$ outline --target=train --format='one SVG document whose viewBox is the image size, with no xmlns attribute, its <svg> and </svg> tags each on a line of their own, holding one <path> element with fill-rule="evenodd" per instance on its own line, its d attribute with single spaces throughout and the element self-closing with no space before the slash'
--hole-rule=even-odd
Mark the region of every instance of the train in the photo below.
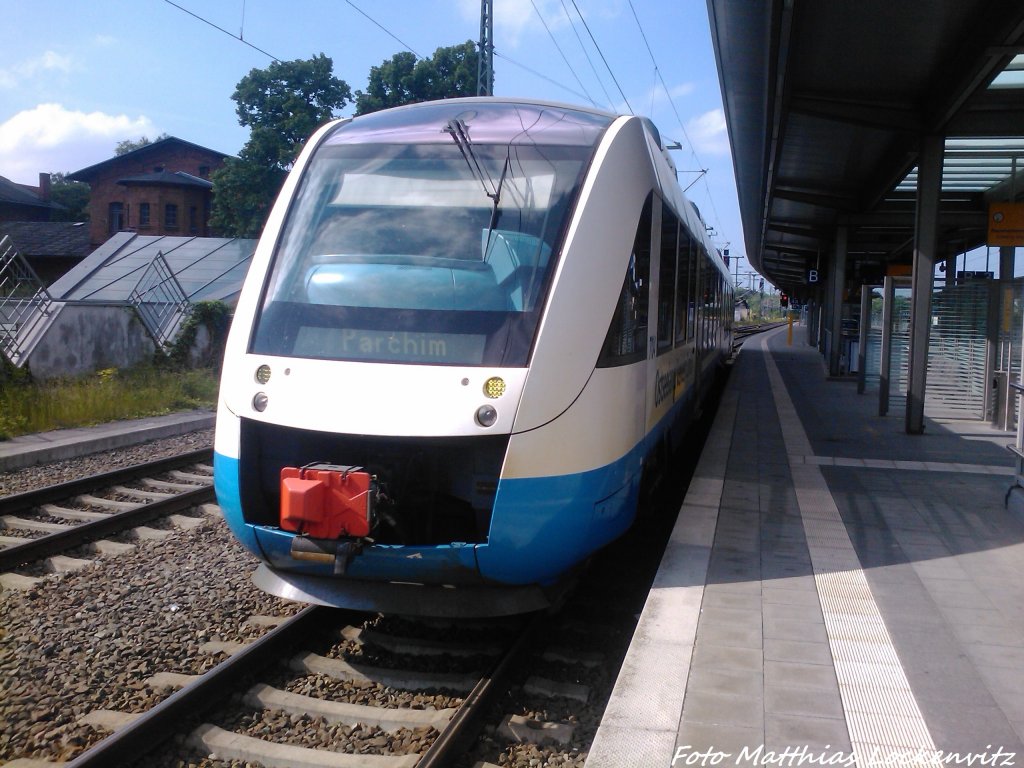
<svg viewBox="0 0 1024 768">
<path fill-rule="evenodd" d="M 225 350 L 216 422 L 214 470 L 217 500 L 232 534 L 261 561 L 252 579 L 261 589 L 289 599 L 351 609 L 434 616 L 499 616 L 542 610 L 558 600 L 592 555 L 626 532 L 637 516 L 642 493 L 667 466 L 732 350 L 733 293 L 728 269 L 696 207 L 685 198 L 661 135 L 650 119 L 551 102 L 482 97 L 417 103 L 328 123 L 309 138 L 269 214 L 237 303 Z"/>
</svg>

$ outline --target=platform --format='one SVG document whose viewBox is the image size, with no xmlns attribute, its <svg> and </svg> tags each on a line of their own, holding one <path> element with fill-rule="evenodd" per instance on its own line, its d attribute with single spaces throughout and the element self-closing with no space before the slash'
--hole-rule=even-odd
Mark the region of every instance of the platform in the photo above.
<svg viewBox="0 0 1024 768">
<path fill-rule="evenodd" d="M 21 436 L 0 442 L 0 473 L 48 462 L 79 457 L 90 453 L 124 447 L 148 441 L 181 435 L 189 432 L 212 428 L 215 423 L 215 413 L 205 410 L 194 410 L 131 420 L 116 421 L 89 427 L 63 429 Z"/>
<path fill-rule="evenodd" d="M 855 384 L 828 380 L 819 353 L 777 331 L 747 342 L 739 357 L 586 764 L 587 768 L 711 765 L 1024 765 L 1024 523 L 1005 510 L 1004 497 L 1013 480 L 1012 434 L 995 431 L 987 423 L 927 421 L 925 435 L 907 436 L 901 411 L 877 417 L 877 396 L 857 394 Z"/>
</svg>

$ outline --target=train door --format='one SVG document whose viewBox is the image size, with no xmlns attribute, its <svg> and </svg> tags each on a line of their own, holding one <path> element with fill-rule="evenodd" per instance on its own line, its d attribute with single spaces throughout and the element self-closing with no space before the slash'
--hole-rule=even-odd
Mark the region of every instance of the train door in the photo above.
<svg viewBox="0 0 1024 768">
<path fill-rule="evenodd" d="M 636 397 L 638 392 L 647 392 L 647 372 L 655 346 L 655 324 L 649 317 L 652 295 L 652 274 L 651 263 L 654 220 L 653 193 L 645 201 L 638 223 L 634 242 L 626 267 L 621 290 L 597 365 L 598 368 L 615 368 L 621 392 L 630 393 L 621 406 L 635 409 L 632 417 L 638 441 L 643 439 L 648 404 L 646 397 Z M 639 467 L 629 467 L 630 474 Z"/>
<path fill-rule="evenodd" d="M 654 353 L 648 367 L 648 415 L 647 430 L 649 434 L 672 410 L 681 393 L 682 361 L 682 352 L 677 346 L 677 329 L 680 325 L 679 317 L 685 317 L 685 304 L 678 302 L 679 260 L 678 250 L 680 226 L 678 216 L 666 202 L 660 204 L 660 219 L 653 223 L 657 237 L 653 252 L 657 254 L 655 274 L 657 279 L 652 282 L 652 301 L 657 308 L 654 341 Z M 685 335 L 685 319 L 681 323 Z"/>
</svg>

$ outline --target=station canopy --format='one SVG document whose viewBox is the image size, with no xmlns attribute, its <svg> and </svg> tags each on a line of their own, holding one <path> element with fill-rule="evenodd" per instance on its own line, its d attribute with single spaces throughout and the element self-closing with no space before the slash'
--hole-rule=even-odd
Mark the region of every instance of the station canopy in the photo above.
<svg viewBox="0 0 1024 768">
<path fill-rule="evenodd" d="M 924 136 L 942 136 L 945 142 L 939 222 L 939 260 L 986 244 L 989 203 L 1019 201 L 1024 193 L 1024 4 L 1018 0 L 859 0 L 855 2 L 820 2 L 813 0 L 707 0 L 734 163 L 747 255 L 752 266 L 780 289 L 799 295 L 805 291 L 808 270 L 827 266 L 839 225 L 847 225 L 848 262 L 863 273 L 885 271 L 890 264 L 908 264 L 912 261 L 918 159 Z"/>
</svg>

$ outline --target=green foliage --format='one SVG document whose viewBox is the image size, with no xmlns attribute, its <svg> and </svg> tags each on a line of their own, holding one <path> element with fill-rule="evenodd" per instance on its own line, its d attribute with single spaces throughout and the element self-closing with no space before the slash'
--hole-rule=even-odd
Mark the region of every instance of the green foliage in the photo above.
<svg viewBox="0 0 1024 768">
<path fill-rule="evenodd" d="M 328 121 L 352 99 L 348 83 L 333 76 L 333 63 L 331 58 L 321 54 L 310 59 L 274 63 L 265 69 L 253 69 L 239 82 L 233 95 L 240 124 L 251 128 L 250 137 L 236 159 L 229 158 L 222 168 L 212 174 L 214 200 L 210 221 L 211 226 L 225 237 L 254 237 L 258 236 L 286 175 L 307 139 L 319 126 Z"/>
<path fill-rule="evenodd" d="M 250 139 L 241 153 L 253 161 L 284 170 L 290 168 L 305 141 L 319 126 L 332 119 L 351 99 L 351 90 L 346 82 L 333 76 L 333 63 L 331 58 L 321 54 L 308 60 L 276 61 L 265 69 L 254 69 L 239 82 L 233 95 L 240 124 L 251 129 Z"/>
<path fill-rule="evenodd" d="M 201 328 L 205 328 L 209 335 L 209 343 L 208 348 L 199 361 L 196 367 L 218 369 L 223 359 L 224 350 L 231 319 L 231 311 L 227 305 L 218 301 L 204 301 L 193 304 L 189 315 L 183 324 L 175 341 L 169 348 L 167 358 L 175 367 L 184 367 L 192 365 L 190 361 L 192 350 Z"/>
<path fill-rule="evenodd" d="M 258 238 L 286 176 L 286 172 L 275 167 L 270 167 L 242 158 L 226 158 L 224 165 L 211 173 L 214 197 L 209 223 L 211 228 L 223 237 Z"/>
<path fill-rule="evenodd" d="M 356 115 L 361 115 L 396 106 L 430 100 L 461 97 L 475 95 L 478 63 L 478 55 L 475 45 L 471 40 L 459 45 L 438 48 L 431 58 L 417 60 L 411 52 L 399 52 L 378 67 L 371 67 L 367 91 L 356 91 Z"/>
<path fill-rule="evenodd" d="M 64 210 L 52 210 L 50 215 L 52 221 L 66 221 L 83 222 L 89 220 L 88 206 L 90 198 L 90 187 L 86 183 L 68 180 L 65 173 L 54 173 L 50 175 L 51 185 L 51 201 L 64 207 Z"/>
<path fill-rule="evenodd" d="M 180 410 L 214 407 L 217 398 L 218 380 L 216 373 L 210 369 L 174 370 L 145 366 L 126 370 L 106 369 L 89 377 L 46 381 L 38 384 L 23 380 L 0 388 L 0 439 L 55 429 L 85 426 L 115 420 L 158 415 Z"/>
</svg>

